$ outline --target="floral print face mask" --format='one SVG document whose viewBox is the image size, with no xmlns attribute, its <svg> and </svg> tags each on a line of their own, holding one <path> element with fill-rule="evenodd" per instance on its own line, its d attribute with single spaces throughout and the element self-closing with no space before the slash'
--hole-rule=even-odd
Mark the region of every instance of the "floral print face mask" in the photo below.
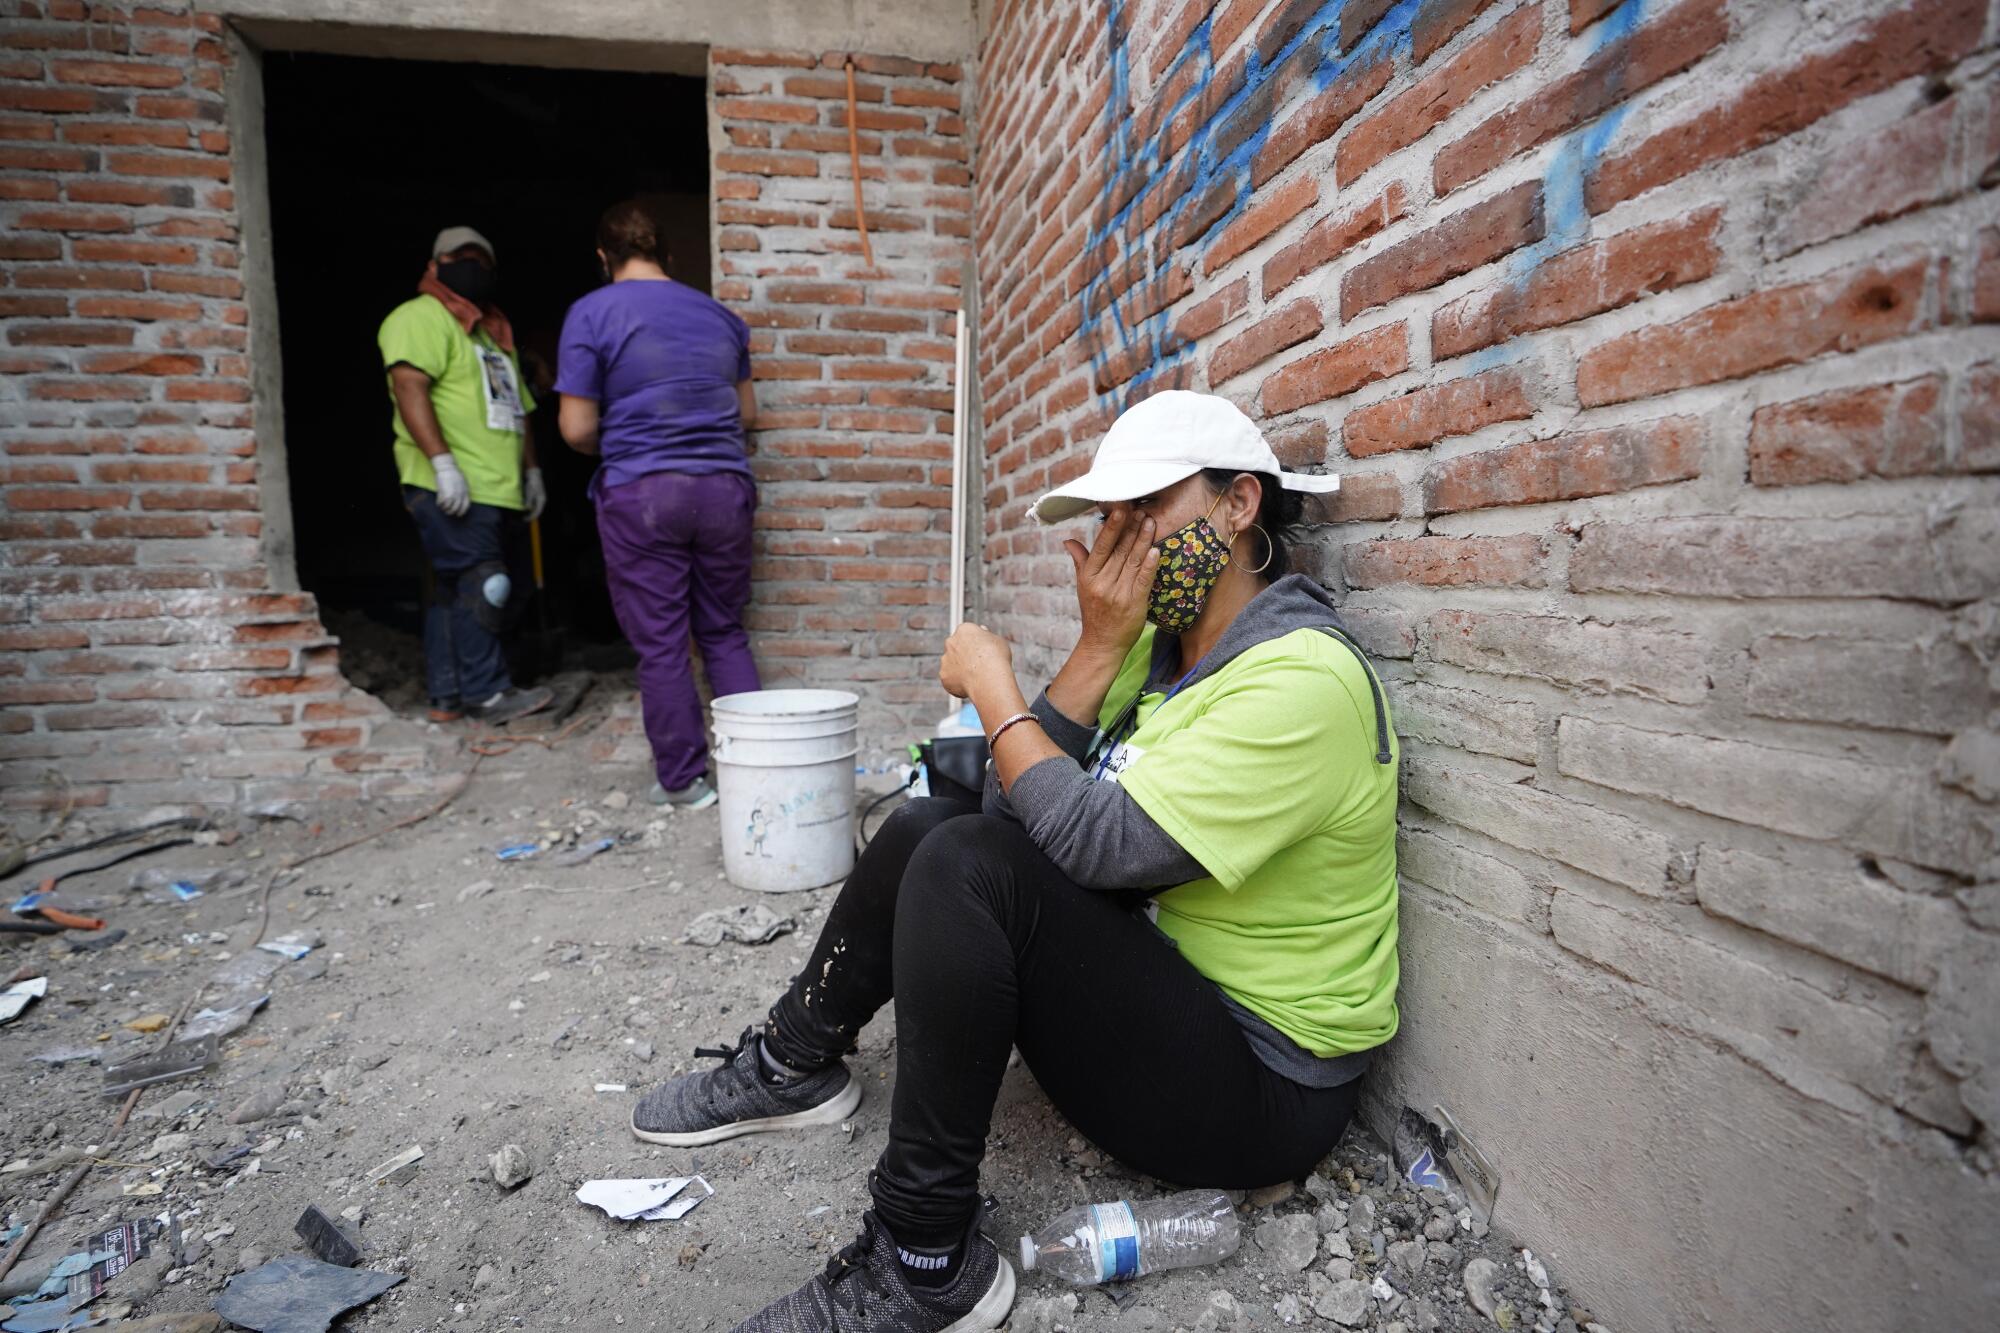
<svg viewBox="0 0 2000 1333">
<path fill-rule="evenodd" d="M 1147 618 L 1162 631 L 1180 635 L 1193 626 L 1230 559 L 1230 545 L 1213 527 L 1208 518 L 1223 497 L 1219 495 L 1209 511 L 1158 542 L 1162 554 L 1149 595 Z"/>
</svg>

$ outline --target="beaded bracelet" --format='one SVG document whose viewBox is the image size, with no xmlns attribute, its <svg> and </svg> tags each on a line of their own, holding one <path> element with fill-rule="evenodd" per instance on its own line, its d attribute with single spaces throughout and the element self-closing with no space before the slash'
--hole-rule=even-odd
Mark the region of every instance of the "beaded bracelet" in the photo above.
<svg viewBox="0 0 2000 1333">
<path fill-rule="evenodd" d="M 1039 721 L 1032 712 L 1021 712 L 1008 717 L 988 738 L 989 752 L 996 745 L 998 740 L 1012 727 L 1022 722 L 1036 722 L 1039 726 Z"/>
</svg>

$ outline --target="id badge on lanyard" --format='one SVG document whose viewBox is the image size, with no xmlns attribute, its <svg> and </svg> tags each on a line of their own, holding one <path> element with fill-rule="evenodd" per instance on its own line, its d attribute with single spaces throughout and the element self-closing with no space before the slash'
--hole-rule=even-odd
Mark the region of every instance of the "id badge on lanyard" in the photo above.
<svg viewBox="0 0 2000 1333">
<path fill-rule="evenodd" d="M 505 354 L 484 346 L 478 346 L 487 427 L 492 430 L 515 431 L 522 429 L 525 411 L 511 362 Z"/>
<path fill-rule="evenodd" d="M 1121 713 L 1109 731 L 1101 732 L 1091 754 L 1097 758 L 1092 772 L 1094 780 L 1118 782 L 1122 774 L 1145 755 L 1145 750 L 1130 743 L 1129 737 L 1139 729 L 1139 709 L 1145 693 L 1143 685 L 1141 691 Z M 1158 707 L 1163 708 L 1199 671 L 1201 663 L 1197 662 L 1166 693 Z"/>
</svg>

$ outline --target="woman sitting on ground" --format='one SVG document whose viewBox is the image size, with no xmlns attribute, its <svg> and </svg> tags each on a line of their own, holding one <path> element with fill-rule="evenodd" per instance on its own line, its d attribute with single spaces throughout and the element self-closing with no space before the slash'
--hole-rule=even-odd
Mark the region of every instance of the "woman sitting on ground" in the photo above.
<svg viewBox="0 0 2000 1333">
<path fill-rule="evenodd" d="M 759 1131 L 838 1123 L 853 1113 L 861 1092 L 841 1058 L 876 1011 L 896 999 L 897 1066 L 887 1145 L 869 1181 L 874 1203 L 857 1238 L 819 1276 L 740 1325 L 737 1333 L 973 1333 L 998 1327 L 1013 1302 L 1014 1271 L 977 1229 L 979 1164 L 1010 1047 L 1016 1047 L 1057 1109 L 1098 1146 L 1133 1169 L 1179 1185 L 1250 1189 L 1302 1176 L 1333 1147 L 1352 1115 L 1368 1054 L 1396 1032 L 1395 744 L 1378 683 L 1317 583 L 1288 571 L 1285 537 L 1300 517 L 1298 490 L 1329 490 L 1337 479 L 1285 473 L 1253 423 L 1225 399 L 1173 390 L 1146 400 L 1117 419 L 1086 474 L 1036 504 L 1044 522 L 1097 509 L 1103 524 L 1089 550 L 1072 539 L 1082 634 L 1063 668 L 1031 707 L 1018 689 L 1006 642 L 970 623 L 951 636 L 939 672 L 946 690 L 975 704 L 993 748 L 984 815 L 943 800 L 912 800 L 887 820 L 846 881 L 803 973 L 718 1069 L 677 1078 L 638 1102 L 631 1126 L 646 1141 L 686 1147 Z"/>
</svg>

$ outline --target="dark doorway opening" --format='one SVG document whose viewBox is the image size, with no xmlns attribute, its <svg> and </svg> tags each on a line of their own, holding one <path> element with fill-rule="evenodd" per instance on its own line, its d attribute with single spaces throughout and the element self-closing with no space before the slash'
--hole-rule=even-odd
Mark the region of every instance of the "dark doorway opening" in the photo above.
<svg viewBox="0 0 2000 1333">
<path fill-rule="evenodd" d="M 521 609 L 522 632 L 509 653 L 523 678 L 553 670 L 548 645 L 565 642 L 583 665 L 610 666 L 628 659 L 610 608 L 587 485 L 595 462 L 567 450 L 557 433 L 553 378 L 561 323 L 569 304 L 602 282 L 592 246 L 596 217 L 616 200 L 638 196 L 652 205 L 671 244 L 673 277 L 706 292 L 709 286 L 707 113 L 703 80 L 684 76 L 397 60 L 273 52 L 264 57 L 268 177 L 283 374 L 283 409 L 298 573 L 342 643 L 349 678 L 400 708 L 422 701 L 419 634 L 426 565 L 402 499 L 391 455 L 391 411 L 375 335 L 388 311 L 413 294 L 439 229 L 469 224 L 492 240 L 502 280 L 499 302 L 513 325 L 525 375 L 542 401 L 530 424 L 551 497 L 541 521 L 545 594 Z"/>
</svg>

